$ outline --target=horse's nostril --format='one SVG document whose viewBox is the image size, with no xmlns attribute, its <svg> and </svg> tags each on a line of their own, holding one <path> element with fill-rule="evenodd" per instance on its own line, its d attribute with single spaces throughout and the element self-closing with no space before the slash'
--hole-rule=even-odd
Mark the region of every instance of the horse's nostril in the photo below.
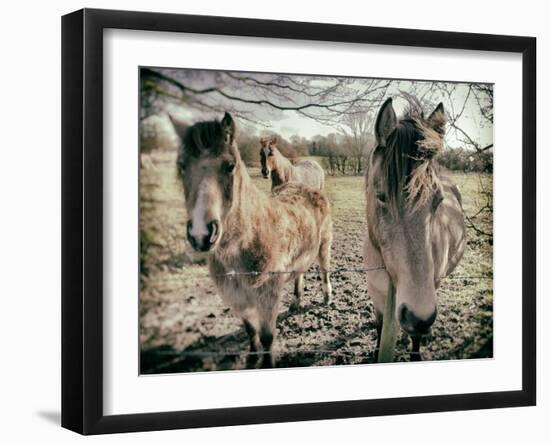
<svg viewBox="0 0 550 443">
<path fill-rule="evenodd" d="M 191 219 L 187 223 L 187 238 L 192 248 L 197 251 L 204 252 L 209 251 L 218 240 L 221 233 L 220 223 L 216 220 L 206 223 L 204 230 L 193 231 L 193 224 Z"/>
<path fill-rule="evenodd" d="M 217 240 L 219 236 L 220 229 L 219 228 L 219 222 L 215 220 L 211 221 L 213 222 L 208 223 L 207 227 L 209 235 L 208 240 L 209 238 L 210 245 L 214 244 Z"/>
<path fill-rule="evenodd" d="M 408 333 L 414 335 L 422 335 L 427 334 L 436 317 L 436 309 L 427 317 L 423 318 L 419 317 L 405 302 L 399 307 L 398 314 L 399 322 L 404 330 Z"/>
<path fill-rule="evenodd" d="M 190 219 L 187 223 L 186 232 L 187 238 L 193 248 L 196 248 L 196 241 L 194 237 L 191 233 L 192 227 L 192 222 Z"/>
</svg>

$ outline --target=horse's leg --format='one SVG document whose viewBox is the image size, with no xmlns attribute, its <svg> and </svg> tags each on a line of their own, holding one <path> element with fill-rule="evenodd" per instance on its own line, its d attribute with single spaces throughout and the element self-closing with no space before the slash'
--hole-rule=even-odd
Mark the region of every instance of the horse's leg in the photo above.
<svg viewBox="0 0 550 443">
<path fill-rule="evenodd" d="M 279 300 L 279 294 L 267 295 L 262 297 L 261 305 L 259 306 L 260 320 L 259 337 L 263 350 L 262 368 L 273 368 L 275 365 L 275 358 L 273 350 L 273 345 L 276 333 L 276 322 L 278 314 Z"/>
<path fill-rule="evenodd" d="M 330 280 L 330 276 L 328 270 L 322 272 L 322 280 L 324 296 L 324 302 L 327 306 L 328 305 L 332 302 L 332 286 Z"/>
<path fill-rule="evenodd" d="M 318 259 L 321 272 L 324 297 L 324 301 L 326 305 L 330 304 L 332 300 L 332 286 L 330 280 L 330 272 L 329 274 L 331 255 L 332 231 L 331 223 L 324 232 L 322 230 L 321 236 L 322 236 L 318 255 Z"/>
<path fill-rule="evenodd" d="M 373 300 L 375 318 L 376 334 L 376 347 L 374 351 L 374 358 L 375 362 L 379 362 L 380 349 L 382 342 L 382 331 L 384 324 L 384 311 L 386 307 L 386 301 L 388 293 L 387 289 L 390 282 L 388 274 L 383 270 L 377 270 L 369 274 L 366 284 L 367 288 L 367 295 Z"/>
<path fill-rule="evenodd" d="M 422 359 L 420 353 L 420 345 L 422 336 L 417 335 L 419 336 L 413 336 L 411 337 L 412 343 L 412 351 L 410 354 L 410 360 L 413 361 L 422 361 Z"/>
<path fill-rule="evenodd" d="M 374 356 L 374 362 L 378 362 L 378 360 L 380 345 L 382 332 L 383 322 L 383 315 L 382 313 L 377 311 L 376 314 L 376 328 L 377 338 L 375 351 Z"/>
<path fill-rule="evenodd" d="M 386 307 L 386 301 L 388 294 L 388 286 L 390 282 L 389 274 L 383 269 L 378 269 L 368 272 L 366 281 L 367 295 L 373 300 L 376 324 L 376 348 L 374 354 L 376 363 L 379 359 L 383 325 L 384 321 L 383 314 Z M 383 260 L 378 249 L 374 247 L 367 232 L 365 236 L 364 249 L 363 256 L 366 269 L 378 268 L 383 264 Z"/>
<path fill-rule="evenodd" d="M 302 273 L 299 273 L 295 279 L 294 292 L 295 297 L 290 307 L 290 311 L 295 311 L 300 309 L 302 305 L 302 301 L 304 293 L 304 277 Z"/>
<path fill-rule="evenodd" d="M 382 326 L 379 350 L 379 355 L 378 362 L 386 363 L 394 361 L 394 355 L 397 339 L 398 329 L 397 322 L 395 318 L 396 294 L 395 288 L 392 282 L 388 281 L 388 285 L 384 308 L 383 315 L 384 318 Z"/>
<path fill-rule="evenodd" d="M 261 345 L 257 329 L 248 319 L 243 319 L 244 326 L 249 339 L 250 347 L 250 352 L 247 357 L 246 362 L 246 368 L 255 368 L 259 359 L 259 354 L 261 349 Z"/>
<path fill-rule="evenodd" d="M 260 340 L 262 344 L 263 348 L 262 368 L 271 368 L 275 367 L 275 359 L 272 348 L 275 335 L 275 328 L 272 328 L 264 324 L 260 330 Z"/>
</svg>

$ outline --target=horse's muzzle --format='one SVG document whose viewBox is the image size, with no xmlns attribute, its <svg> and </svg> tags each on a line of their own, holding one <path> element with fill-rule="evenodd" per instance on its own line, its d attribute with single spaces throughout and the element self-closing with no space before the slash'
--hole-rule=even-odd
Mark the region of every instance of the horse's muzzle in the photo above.
<svg viewBox="0 0 550 443">
<path fill-rule="evenodd" d="M 268 179 L 270 174 L 270 171 L 267 169 L 262 169 L 261 171 L 263 178 Z"/>
<path fill-rule="evenodd" d="M 221 230 L 219 222 L 217 220 L 213 220 L 206 224 L 207 232 L 204 234 L 193 234 L 192 224 L 192 220 L 187 221 L 187 238 L 190 244 L 195 251 L 200 252 L 206 252 L 212 249 L 219 239 Z"/>
<path fill-rule="evenodd" d="M 405 302 L 398 307 L 398 318 L 402 329 L 411 336 L 424 335 L 428 333 L 437 315 L 437 310 L 435 309 L 428 317 L 422 318 L 416 315 L 414 312 Z"/>
</svg>

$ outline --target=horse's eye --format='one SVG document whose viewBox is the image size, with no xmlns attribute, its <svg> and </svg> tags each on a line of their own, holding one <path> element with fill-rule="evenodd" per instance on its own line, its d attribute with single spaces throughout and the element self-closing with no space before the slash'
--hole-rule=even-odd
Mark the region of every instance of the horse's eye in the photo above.
<svg viewBox="0 0 550 443">
<path fill-rule="evenodd" d="M 222 168 L 223 172 L 228 173 L 232 173 L 235 167 L 235 163 L 229 161 L 225 161 L 224 163 L 223 161 Z"/>
<path fill-rule="evenodd" d="M 386 203 L 386 195 L 383 193 L 377 193 L 376 195 L 376 199 L 381 203 Z"/>
</svg>

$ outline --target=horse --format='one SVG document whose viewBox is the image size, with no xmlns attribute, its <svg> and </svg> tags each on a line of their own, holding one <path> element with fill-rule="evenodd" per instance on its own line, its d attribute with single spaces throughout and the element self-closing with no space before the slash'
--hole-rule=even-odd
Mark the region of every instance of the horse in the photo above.
<svg viewBox="0 0 550 443">
<path fill-rule="evenodd" d="M 247 357 L 247 367 L 273 367 L 275 363 L 273 347 L 276 331 L 276 323 L 282 290 L 287 281 L 293 278 L 297 279 L 317 260 L 321 270 L 325 302 L 330 301 L 332 289 L 329 276 L 332 224 L 329 200 L 322 192 L 297 183 L 286 183 L 267 195 L 254 185 L 241 158 L 235 139 L 236 124 L 228 112 L 220 120 L 197 122 L 184 132 L 177 162 L 183 188 L 188 216 L 186 238 L 193 250 L 206 257 L 210 274 L 224 302 L 242 318 L 250 343 L 250 352 Z M 302 287 L 296 294 L 298 304 L 303 291 Z"/>
<path fill-rule="evenodd" d="M 441 102 L 426 119 L 417 98 L 405 94 L 410 107 L 401 120 L 397 117 L 390 97 L 380 107 L 375 124 L 376 147 L 369 156 L 365 180 L 367 229 L 364 244 L 364 263 L 367 268 L 380 267 L 384 269 L 370 273 L 367 282 L 367 293 L 373 300 L 376 312 L 378 340 L 377 347 L 382 352 L 385 331 L 393 331 L 392 348 L 388 358 L 393 359 L 393 349 L 397 332 L 395 318 L 399 321 L 400 328 L 412 338 L 411 361 L 421 360 L 420 349 L 421 337 L 428 333 L 437 316 L 436 292 L 442 280 L 453 271 L 463 256 L 465 245 L 465 226 L 461 195 L 457 187 L 443 173 L 434 157 L 442 150 L 446 121 L 444 107 Z"/>
<path fill-rule="evenodd" d="M 291 181 L 300 182 L 315 189 L 323 190 L 325 179 L 324 169 L 316 162 L 311 160 L 299 160 L 294 164 L 281 153 L 277 147 L 277 137 L 260 138 L 261 147 L 260 151 L 261 169 L 262 175 L 266 180 L 271 177 L 272 185 L 272 189 L 284 183 Z"/>
</svg>

